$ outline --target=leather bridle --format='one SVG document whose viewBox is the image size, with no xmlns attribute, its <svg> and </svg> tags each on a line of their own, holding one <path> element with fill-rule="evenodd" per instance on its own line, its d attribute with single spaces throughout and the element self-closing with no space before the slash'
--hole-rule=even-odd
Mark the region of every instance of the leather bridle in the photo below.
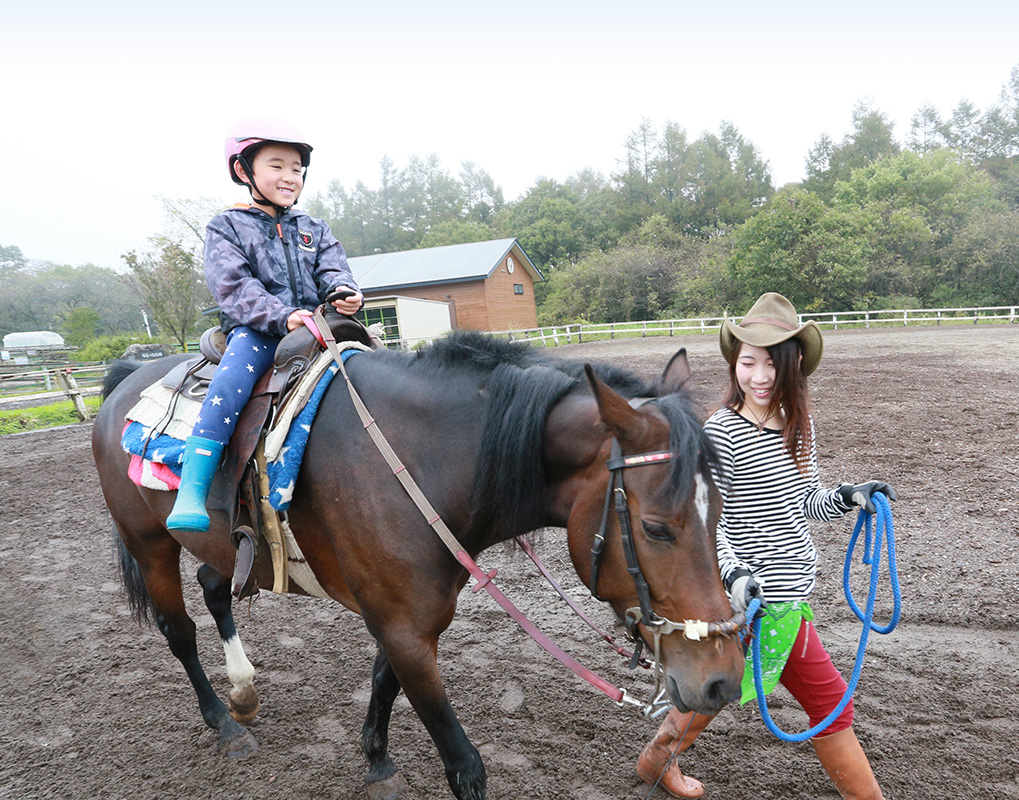
<svg viewBox="0 0 1019 800">
<path fill-rule="evenodd" d="M 670 451 L 657 451 L 628 456 L 623 456 L 617 439 L 613 439 L 610 458 L 605 462 L 611 476 L 607 487 L 601 523 L 591 549 L 592 565 L 589 589 L 598 600 L 597 585 L 608 528 L 609 508 L 613 506 L 618 518 L 622 548 L 627 562 L 627 569 L 635 584 L 639 606 L 628 609 L 624 622 L 639 646 L 643 641 L 636 628 L 639 622 L 655 636 L 656 661 L 659 637 L 676 631 L 683 631 L 685 638 L 693 641 L 719 636 L 725 637 L 739 634 L 745 625 L 745 616 L 741 611 L 728 620 L 717 622 L 706 622 L 699 620 L 672 621 L 656 614 L 651 605 L 650 588 L 641 570 L 637 556 L 629 507 L 624 482 L 624 470 L 633 467 L 666 463 L 674 458 Z"/>
</svg>

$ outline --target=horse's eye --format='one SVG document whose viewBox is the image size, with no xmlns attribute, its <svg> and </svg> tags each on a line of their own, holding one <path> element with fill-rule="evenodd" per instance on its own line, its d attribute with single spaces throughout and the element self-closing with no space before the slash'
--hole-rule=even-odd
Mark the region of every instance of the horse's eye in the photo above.
<svg viewBox="0 0 1019 800">
<path fill-rule="evenodd" d="M 653 539 L 664 541 L 673 541 L 674 539 L 667 526 L 663 524 L 645 520 L 641 520 L 642 527 L 646 535 Z"/>
</svg>

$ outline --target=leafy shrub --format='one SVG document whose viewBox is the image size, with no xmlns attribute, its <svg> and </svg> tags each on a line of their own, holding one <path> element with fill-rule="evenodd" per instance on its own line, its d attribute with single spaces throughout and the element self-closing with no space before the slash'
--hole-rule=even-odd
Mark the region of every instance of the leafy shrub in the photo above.
<svg viewBox="0 0 1019 800">
<path fill-rule="evenodd" d="M 110 335 L 96 338 L 90 341 L 76 352 L 73 357 L 75 361 L 84 362 L 110 361 L 121 357 L 128 346 L 138 341 L 138 337 L 127 335 Z M 166 345 L 167 351 L 172 351 L 176 350 L 176 345 Z"/>
</svg>

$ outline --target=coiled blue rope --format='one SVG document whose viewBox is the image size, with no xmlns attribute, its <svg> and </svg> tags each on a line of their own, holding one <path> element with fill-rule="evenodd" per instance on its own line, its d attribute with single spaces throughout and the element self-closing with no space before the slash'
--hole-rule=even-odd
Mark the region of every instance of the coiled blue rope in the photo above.
<svg viewBox="0 0 1019 800">
<path fill-rule="evenodd" d="M 892 516 L 889 502 L 883 493 L 876 492 L 871 497 L 877 512 L 872 515 L 864 509 L 860 510 L 847 550 L 843 574 L 843 585 L 846 599 L 857 618 L 864 623 L 853 672 L 841 701 L 825 719 L 802 733 L 790 734 L 781 730 L 770 717 L 763 687 L 760 647 L 761 619 L 753 620 L 752 655 L 753 674 L 759 710 L 766 726 L 778 739 L 789 742 L 802 742 L 825 730 L 842 712 L 852 697 L 862 670 L 870 630 L 883 634 L 889 633 L 897 626 L 901 611 L 901 594 L 898 580 Z M 887 539 L 888 571 L 893 594 L 893 611 L 891 619 L 886 626 L 876 626 L 873 621 L 880 566 L 882 536 Z M 871 566 L 869 591 L 865 611 L 861 611 L 854 600 L 849 582 L 852 559 L 860 532 L 866 529 L 862 563 Z M 756 597 L 747 607 L 747 619 L 753 619 L 761 604 Z"/>
</svg>

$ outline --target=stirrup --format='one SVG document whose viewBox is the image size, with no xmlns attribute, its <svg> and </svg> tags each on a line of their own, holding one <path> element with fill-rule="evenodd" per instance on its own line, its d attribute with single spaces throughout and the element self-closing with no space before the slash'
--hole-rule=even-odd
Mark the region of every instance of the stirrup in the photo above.
<svg viewBox="0 0 1019 800">
<path fill-rule="evenodd" d="M 257 595 L 259 591 L 258 582 L 253 570 L 257 554 L 257 538 L 251 528 L 247 526 L 240 526 L 230 536 L 237 551 L 231 589 L 232 596 L 238 600 L 251 596 Z"/>
</svg>

